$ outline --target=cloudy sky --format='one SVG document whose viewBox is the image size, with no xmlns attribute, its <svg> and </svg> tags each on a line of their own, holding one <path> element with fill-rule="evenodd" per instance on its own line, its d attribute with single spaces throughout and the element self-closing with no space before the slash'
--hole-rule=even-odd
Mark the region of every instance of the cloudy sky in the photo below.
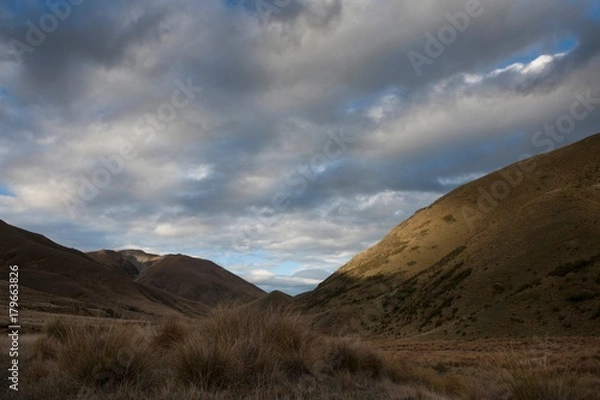
<svg viewBox="0 0 600 400">
<path fill-rule="evenodd" d="M 600 3 L 596 0 L 209 0 L 92 0 L 0 1 L 0 219 L 43 234 L 64 245 L 87 251 L 103 248 L 140 248 L 159 253 L 184 253 L 213 260 L 262 287 L 296 293 L 310 289 L 354 255 L 373 244 L 412 213 L 461 184 L 531 154 L 538 154 L 600 132 Z"/>
</svg>

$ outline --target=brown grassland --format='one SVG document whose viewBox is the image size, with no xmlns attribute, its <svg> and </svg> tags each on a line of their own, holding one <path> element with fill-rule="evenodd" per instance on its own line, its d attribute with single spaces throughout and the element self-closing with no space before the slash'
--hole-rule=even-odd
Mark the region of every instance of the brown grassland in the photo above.
<svg viewBox="0 0 600 400">
<path fill-rule="evenodd" d="M 318 333 L 307 318 L 290 312 L 229 307 L 216 309 L 202 319 L 171 318 L 155 323 L 115 321 L 107 323 L 70 317 L 58 317 L 46 323 L 42 332 L 23 335 L 21 339 L 21 376 L 19 393 L 0 391 L 0 397 L 10 399 L 346 399 L 451 399 L 580 400 L 600 398 L 600 338 L 571 337 L 563 338 L 440 340 L 374 339 L 367 343 L 355 337 L 334 337 Z M 3 350 L 1 364 L 7 365 L 7 356 Z"/>
</svg>

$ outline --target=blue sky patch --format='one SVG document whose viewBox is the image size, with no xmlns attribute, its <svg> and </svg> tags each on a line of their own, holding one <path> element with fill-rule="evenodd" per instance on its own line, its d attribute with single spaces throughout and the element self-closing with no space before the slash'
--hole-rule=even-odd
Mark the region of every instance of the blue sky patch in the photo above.
<svg viewBox="0 0 600 400">
<path fill-rule="evenodd" d="M 11 192 L 4 184 L 0 183 L 0 196 L 6 196 L 15 197 L 14 193 Z"/>
<path fill-rule="evenodd" d="M 390 86 L 380 91 L 355 98 L 345 104 L 343 108 L 344 108 L 346 112 L 354 112 L 364 110 L 376 104 L 384 97 L 390 95 L 394 95 L 401 96 L 404 92 L 402 89 L 396 86 Z"/>
<path fill-rule="evenodd" d="M 590 6 L 590 10 L 589 15 L 592 20 L 596 21 L 600 21 L 600 2 L 596 1 Z"/>
</svg>

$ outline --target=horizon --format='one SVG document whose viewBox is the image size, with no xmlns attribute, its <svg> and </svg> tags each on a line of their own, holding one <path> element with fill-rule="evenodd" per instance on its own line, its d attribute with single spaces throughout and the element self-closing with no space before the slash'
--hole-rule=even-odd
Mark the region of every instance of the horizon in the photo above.
<svg viewBox="0 0 600 400">
<path fill-rule="evenodd" d="M 208 259 L 269 292 L 276 290 L 295 295 L 312 289 L 352 257 L 380 240 L 394 227 L 455 188 L 530 155 L 535 156 L 573 143 L 599 132 L 600 7 L 593 1 L 569 2 L 468 0 L 421 4 L 349 1 L 290 1 L 267 12 L 246 1 L 156 2 L 87 2 L 58 9 L 40 1 L 21 4 L 0 0 L 0 21 L 0 219 L 82 251 L 137 249 L 156 254 L 181 254 Z"/>
</svg>

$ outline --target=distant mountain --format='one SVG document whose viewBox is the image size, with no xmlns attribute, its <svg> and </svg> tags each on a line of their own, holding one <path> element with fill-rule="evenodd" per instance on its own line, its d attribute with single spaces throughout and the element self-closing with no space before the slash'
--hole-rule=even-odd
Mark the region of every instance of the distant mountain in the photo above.
<svg viewBox="0 0 600 400">
<path fill-rule="evenodd" d="M 141 250 L 131 249 L 127 250 L 123 250 L 117 251 L 120 255 L 130 262 L 134 264 L 140 273 L 148 266 L 152 265 L 162 257 L 154 254 L 149 254 Z"/>
<path fill-rule="evenodd" d="M 152 264 L 145 267 L 136 281 L 145 285 L 162 289 L 188 299 L 201 302 L 210 306 L 214 306 L 222 302 L 247 302 L 258 299 L 265 295 L 264 291 L 230 272 L 211 261 L 182 255 L 168 255 L 157 258 Z"/>
<path fill-rule="evenodd" d="M 160 256 L 146 253 L 140 250 L 124 250 L 118 251 L 103 250 L 89 253 L 89 256 L 111 268 L 119 270 L 141 284 L 160 289 L 186 299 L 197 301 L 209 306 L 214 306 L 222 302 L 239 303 L 246 303 L 265 296 L 265 292 L 248 282 L 211 261 L 187 256 L 181 254 Z"/>
<path fill-rule="evenodd" d="M 276 290 L 256 300 L 243 306 L 249 308 L 263 312 L 275 311 L 290 310 L 293 304 L 293 297 L 285 293 Z"/>
<path fill-rule="evenodd" d="M 346 329 L 387 336 L 410 336 L 414 335 L 471 337 L 484 336 L 566 334 L 600 334 L 600 133 L 573 145 L 509 166 L 458 188 L 422 210 L 395 228 L 379 243 L 355 257 L 312 291 L 298 296 L 295 301 L 300 308 L 317 314 L 320 326 L 338 330 Z"/>
<path fill-rule="evenodd" d="M 49 313 L 77 314 L 86 316 L 143 318 L 147 316 L 173 314 L 180 312 L 186 314 L 200 314 L 206 312 L 206 306 L 176 296 L 156 288 L 146 287 L 133 281 L 119 268 L 98 262 L 82 252 L 56 244 L 44 236 L 21 229 L 0 221 L 0 257 L 3 285 L 7 285 L 8 269 L 10 265 L 18 265 L 19 269 L 20 300 L 19 305 L 24 316 L 31 316 L 38 312 Z"/>
<path fill-rule="evenodd" d="M 37 324 L 45 318 L 39 314 L 71 314 L 96 317 L 123 317 L 135 319 L 175 314 L 194 315 L 205 314 L 210 307 L 222 302 L 248 303 L 260 298 L 266 294 L 260 289 L 210 261 L 179 255 L 157 256 L 138 250 L 127 250 L 121 251 L 103 250 L 86 254 L 77 250 L 62 246 L 41 235 L 12 226 L 0 220 L 0 248 L 1 284 L 7 286 L 9 265 L 19 265 L 20 305 L 26 323 L 31 322 Z M 5 303 L 0 306 L 0 310 L 7 308 Z"/>
<path fill-rule="evenodd" d="M 111 250 L 102 250 L 98 251 L 85 253 L 91 258 L 100 263 L 111 267 L 122 272 L 132 279 L 135 279 L 139 274 L 143 268 L 138 262 L 133 260 L 119 252 Z"/>
</svg>

